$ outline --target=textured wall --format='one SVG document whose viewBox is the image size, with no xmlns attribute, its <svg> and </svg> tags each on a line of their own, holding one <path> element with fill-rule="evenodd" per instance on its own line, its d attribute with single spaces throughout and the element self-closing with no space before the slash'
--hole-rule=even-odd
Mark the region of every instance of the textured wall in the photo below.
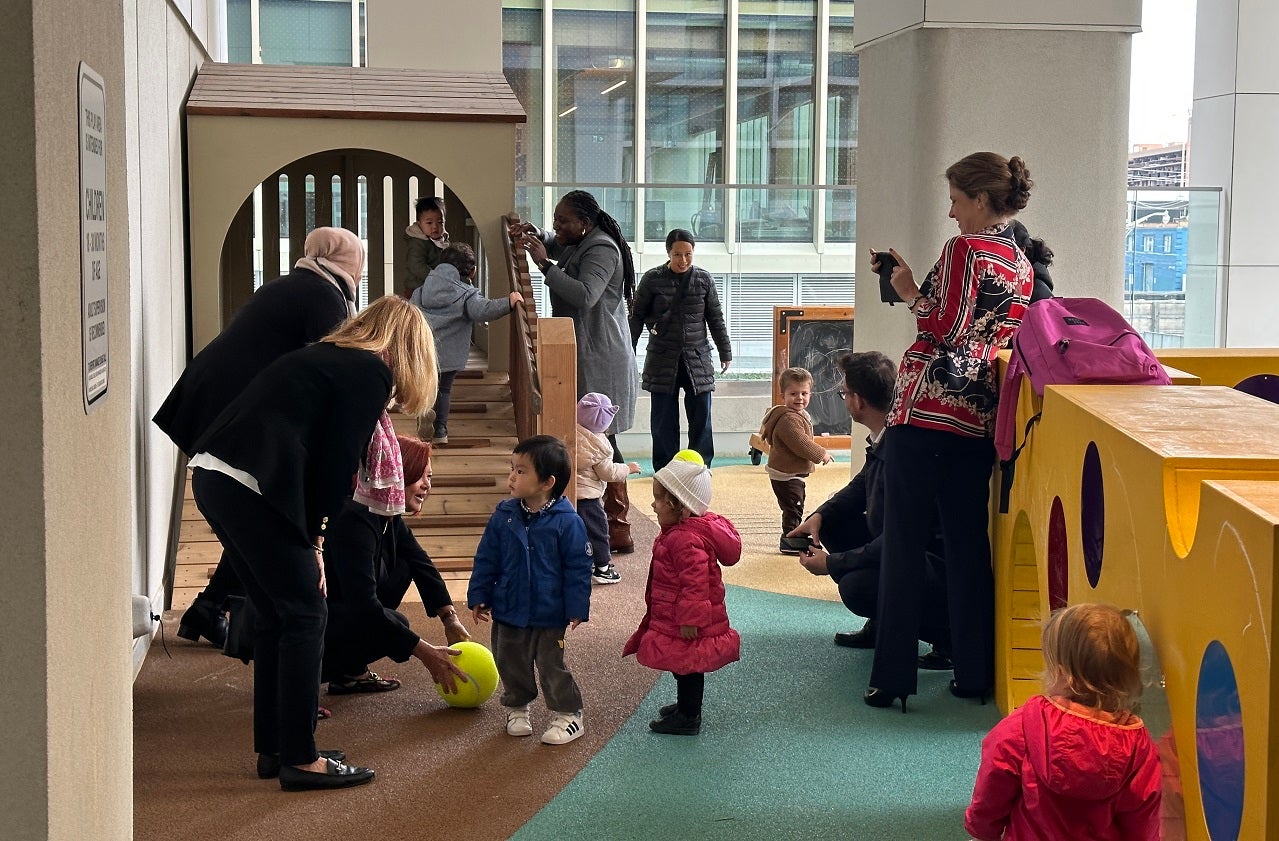
<svg viewBox="0 0 1279 841">
<path fill-rule="evenodd" d="M 1043 237 L 1058 255 L 1051 272 L 1061 294 L 1098 297 L 1116 304 L 1121 294 L 1123 271 L 1123 224 L 1131 36 L 1123 31 L 913 29 L 861 49 L 856 270 L 863 282 L 857 286 L 857 348 L 899 355 L 913 336 L 913 321 L 905 307 L 880 304 L 876 277 L 869 269 L 868 249 L 894 247 L 904 255 L 920 282 L 957 226 L 949 217 L 945 168 L 970 152 L 987 150 L 1023 156 L 1036 184 L 1028 209 L 1019 216 L 1034 235 Z"/>
</svg>

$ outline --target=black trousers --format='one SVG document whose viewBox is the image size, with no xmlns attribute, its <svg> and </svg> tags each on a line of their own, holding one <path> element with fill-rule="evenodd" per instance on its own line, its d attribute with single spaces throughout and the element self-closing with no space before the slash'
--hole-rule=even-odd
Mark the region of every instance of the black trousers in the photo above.
<svg viewBox="0 0 1279 841">
<path fill-rule="evenodd" d="M 258 617 L 254 654 L 254 742 L 257 753 L 278 754 L 283 765 L 304 765 L 318 759 L 314 739 L 327 607 L 319 588 L 316 555 L 309 542 L 262 497 L 223 473 L 195 468 L 192 483 L 196 503 L 224 547 L 224 556 L 244 585 Z"/>
<path fill-rule="evenodd" d="M 679 407 L 681 389 L 683 392 L 683 403 L 689 426 L 689 448 L 698 452 L 707 466 L 711 465 L 714 455 L 714 446 L 711 419 L 711 408 L 712 390 L 697 394 L 682 357 L 677 364 L 677 372 L 674 392 L 668 393 L 650 392 L 650 423 L 653 446 L 652 454 L 654 470 L 659 470 L 669 462 L 680 449 Z"/>
<path fill-rule="evenodd" d="M 876 647 L 869 684 L 893 695 L 916 692 L 917 641 L 920 637 L 927 546 L 933 531 L 935 517 L 939 517 L 945 545 L 945 570 L 955 681 L 961 689 L 976 692 L 994 686 L 994 586 L 989 539 L 989 485 L 995 458 L 992 440 L 900 425 L 889 427 L 883 440 L 885 469 L 885 529 L 878 604 Z"/>
<path fill-rule="evenodd" d="M 601 498 L 582 498 L 577 501 L 577 511 L 585 526 L 588 540 L 591 547 L 594 566 L 599 570 L 611 564 L 611 552 L 609 544 L 608 520 Z"/>
</svg>

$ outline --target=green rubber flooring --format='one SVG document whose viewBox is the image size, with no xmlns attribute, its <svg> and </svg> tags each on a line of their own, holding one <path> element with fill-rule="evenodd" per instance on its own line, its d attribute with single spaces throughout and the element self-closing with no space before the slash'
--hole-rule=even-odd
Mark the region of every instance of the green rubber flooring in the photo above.
<svg viewBox="0 0 1279 841">
<path fill-rule="evenodd" d="M 980 740 L 999 719 L 998 708 L 952 698 L 947 691 L 950 672 L 920 672 L 918 695 L 910 698 L 907 712 L 867 708 L 860 698 L 868 680 L 872 652 L 834 647 L 833 632 L 854 629 L 859 621 L 840 604 L 729 586 L 729 618 L 742 637 L 742 661 L 707 675 L 702 734 L 694 738 L 652 734 L 646 725 L 660 706 L 675 700 L 674 680 L 666 674 L 631 718 L 560 794 L 512 837 L 518 841 L 577 839 L 845 839 L 851 841 L 943 841 L 967 839 L 962 822 L 980 757 Z"/>
</svg>

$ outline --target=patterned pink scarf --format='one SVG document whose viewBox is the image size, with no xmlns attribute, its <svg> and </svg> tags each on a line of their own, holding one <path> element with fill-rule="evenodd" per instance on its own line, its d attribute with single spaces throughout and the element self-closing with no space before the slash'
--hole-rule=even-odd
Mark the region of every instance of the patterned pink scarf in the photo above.
<svg viewBox="0 0 1279 841">
<path fill-rule="evenodd" d="M 366 457 L 357 474 L 355 491 L 353 497 L 356 502 L 366 505 L 373 513 L 385 516 L 395 516 L 405 513 L 405 485 L 401 452 L 392 421 L 388 413 L 384 411 L 379 419 L 368 448 Z"/>
</svg>

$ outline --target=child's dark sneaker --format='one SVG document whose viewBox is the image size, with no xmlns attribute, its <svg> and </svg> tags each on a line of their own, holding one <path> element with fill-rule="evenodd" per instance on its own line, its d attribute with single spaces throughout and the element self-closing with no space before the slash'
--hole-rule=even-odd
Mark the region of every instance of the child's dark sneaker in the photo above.
<svg viewBox="0 0 1279 841">
<path fill-rule="evenodd" d="M 611 563 L 604 567 L 595 567 L 592 574 L 592 579 L 595 584 L 614 584 L 620 582 L 621 577 L 619 573 Z"/>
<path fill-rule="evenodd" d="M 701 716 L 688 716 L 677 710 L 670 715 L 650 722 L 649 726 L 651 731 L 662 734 L 679 735 L 696 735 L 700 734 Z"/>
<path fill-rule="evenodd" d="M 678 703 L 672 703 L 659 708 L 659 718 L 666 718 L 675 713 L 678 709 Z"/>
</svg>

